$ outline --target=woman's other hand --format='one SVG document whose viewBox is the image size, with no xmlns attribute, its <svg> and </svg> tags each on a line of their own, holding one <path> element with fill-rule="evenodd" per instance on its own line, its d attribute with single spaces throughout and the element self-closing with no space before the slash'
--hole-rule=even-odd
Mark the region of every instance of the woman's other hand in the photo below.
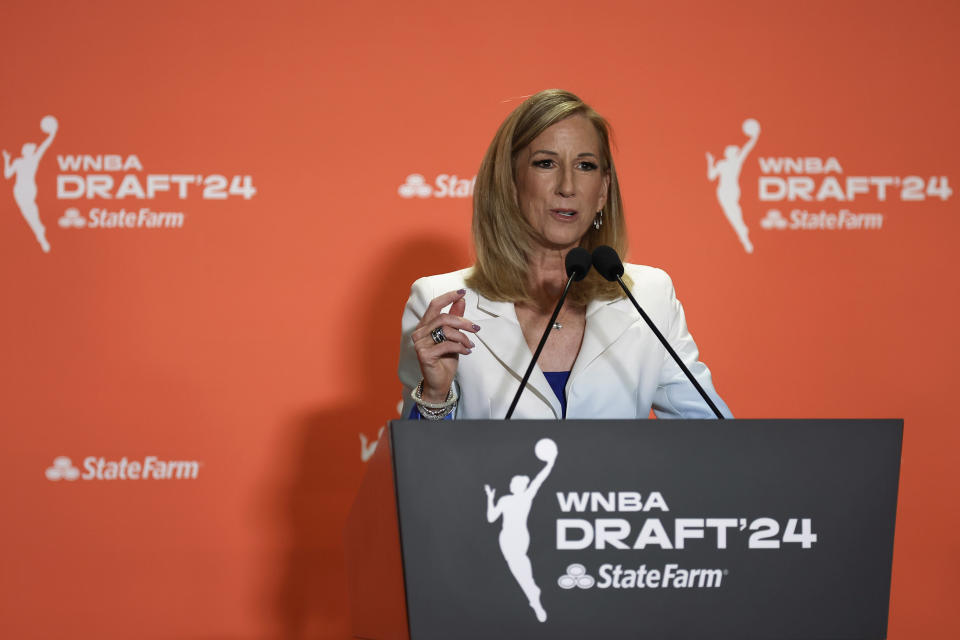
<svg viewBox="0 0 960 640">
<path fill-rule="evenodd" d="M 424 381 L 421 396 L 424 401 L 432 403 L 442 403 L 446 401 L 451 385 L 457 369 L 460 355 L 467 355 L 475 345 L 464 332 L 476 333 L 481 327 L 462 317 L 465 308 L 464 289 L 443 294 L 433 299 L 428 306 L 423 316 L 411 335 Z M 443 341 L 437 343 L 434 336 L 438 328 L 442 331 Z M 442 309 L 448 305 L 452 305 L 447 313 L 441 313 Z"/>
</svg>

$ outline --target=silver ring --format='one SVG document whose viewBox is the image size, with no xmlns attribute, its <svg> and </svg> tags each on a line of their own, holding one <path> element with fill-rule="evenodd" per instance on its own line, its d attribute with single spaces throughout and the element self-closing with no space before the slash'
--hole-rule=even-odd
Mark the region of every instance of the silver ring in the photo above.
<svg viewBox="0 0 960 640">
<path fill-rule="evenodd" d="M 435 344 L 439 344 L 443 342 L 447 339 L 444 333 L 442 326 L 439 326 L 432 330 L 430 334 Z"/>
</svg>

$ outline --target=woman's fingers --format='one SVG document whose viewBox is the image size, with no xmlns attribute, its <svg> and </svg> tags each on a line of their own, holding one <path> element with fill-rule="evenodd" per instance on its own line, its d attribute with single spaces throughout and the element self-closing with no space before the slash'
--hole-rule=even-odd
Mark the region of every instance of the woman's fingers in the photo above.
<svg viewBox="0 0 960 640">
<path fill-rule="evenodd" d="M 461 346 L 468 350 L 475 347 L 475 343 L 464 333 L 454 328 L 448 326 L 440 325 L 439 328 L 442 329 L 445 339 L 439 343 L 435 342 L 433 336 L 429 333 L 414 344 L 416 351 L 422 353 L 438 353 L 445 352 L 447 350 L 440 348 L 445 346 L 450 347 L 454 345 Z"/>
<path fill-rule="evenodd" d="M 446 313 L 440 314 L 426 322 L 422 320 L 419 327 L 412 332 L 411 337 L 412 341 L 416 344 L 428 338 L 433 343 L 432 332 L 438 327 L 442 327 L 447 340 L 453 339 L 453 335 L 463 331 L 475 333 L 481 328 L 471 321 L 456 315 Z"/>
<path fill-rule="evenodd" d="M 448 292 L 433 299 L 429 304 L 420 321 L 419 326 L 432 328 L 438 325 L 437 318 L 443 316 L 453 316 L 463 320 L 461 317 L 465 310 L 465 299 L 464 301 L 465 288 L 460 290 Z M 449 304 L 450 310 L 445 314 L 440 311 Z"/>
<path fill-rule="evenodd" d="M 466 292 L 465 288 L 460 290 L 452 291 L 442 294 L 433 299 L 429 304 L 423 315 L 423 319 L 427 319 L 440 314 L 441 309 L 456 302 L 458 300 L 462 299 Z"/>
<path fill-rule="evenodd" d="M 429 336 L 416 345 L 417 349 L 427 350 L 447 344 L 457 344 L 471 350 L 476 344 L 461 332 L 447 327 L 443 328 L 446 339 L 439 343 L 435 343 L 432 337 Z"/>
<path fill-rule="evenodd" d="M 472 351 L 470 347 L 456 342 L 449 341 L 438 345 L 434 345 L 430 347 L 420 350 L 418 354 L 422 365 L 430 365 L 441 362 L 446 358 L 453 356 L 464 355 L 469 355 Z"/>
</svg>

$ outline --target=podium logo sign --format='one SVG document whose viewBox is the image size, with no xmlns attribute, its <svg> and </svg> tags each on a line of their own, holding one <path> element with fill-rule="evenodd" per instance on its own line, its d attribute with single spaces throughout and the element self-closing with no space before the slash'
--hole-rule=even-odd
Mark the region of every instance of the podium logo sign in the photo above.
<svg viewBox="0 0 960 640">
<path fill-rule="evenodd" d="M 528 515 L 538 491 L 554 467 L 558 452 L 557 445 L 552 439 L 544 438 L 535 443 L 534 453 L 537 458 L 546 463 L 532 481 L 525 475 L 515 475 L 510 482 L 510 494 L 495 500 L 495 490 L 489 484 L 484 487 L 487 497 L 487 521 L 492 524 L 501 519 L 501 530 L 499 536 L 499 546 L 507 565 L 526 597 L 538 620 L 544 623 L 547 619 L 547 614 L 540 601 L 541 590 L 535 581 L 531 561 L 527 554 L 530 542 L 530 535 L 527 524 Z"/>
<path fill-rule="evenodd" d="M 906 202 L 947 201 L 953 193 L 946 175 L 847 175 L 838 156 L 767 156 L 757 158 L 760 171 L 756 191 L 759 208 L 772 205 L 759 220 L 759 228 L 765 231 L 879 231 L 883 229 L 886 214 L 879 210 L 892 201 Z M 741 172 L 745 162 L 759 140 L 761 129 L 757 119 L 746 118 L 740 127 L 747 140 L 739 145 L 731 144 L 726 147 L 722 158 L 715 159 L 710 152 L 706 152 L 708 181 L 716 182 L 716 197 L 720 208 L 747 254 L 755 250 L 741 204 Z"/>
<path fill-rule="evenodd" d="M 45 470 L 45 475 L 49 481 L 102 480 L 106 481 L 119 480 L 192 480 L 197 479 L 202 462 L 195 460 L 163 460 L 157 456 L 149 455 L 140 460 L 123 457 L 118 460 L 111 460 L 103 457 L 91 456 L 84 458 L 82 465 L 83 471 L 74 466 L 70 458 L 66 456 L 59 456 L 55 458 L 52 465 Z"/>
<path fill-rule="evenodd" d="M 670 508 L 662 491 L 652 491 L 645 494 L 638 491 L 605 491 L 557 492 L 556 551 L 608 551 L 641 552 L 648 549 L 681 550 L 689 548 L 726 549 L 777 549 L 794 544 L 810 550 L 819 537 L 813 531 L 811 518 L 787 518 L 782 526 L 779 520 L 768 517 L 669 517 Z M 548 615 L 541 601 L 541 588 L 536 580 L 529 552 L 531 537 L 528 525 L 528 517 L 535 498 L 556 464 L 559 449 L 553 439 L 543 438 L 536 442 L 532 453 L 545 464 L 532 480 L 526 475 L 512 476 L 508 493 L 498 498 L 495 489 L 487 483 L 484 487 L 487 498 L 486 520 L 491 524 L 500 523 L 499 548 L 507 565 L 539 622 L 546 622 Z M 622 562 L 597 564 L 595 578 L 584 562 L 570 563 L 555 584 L 564 590 L 615 589 L 719 589 L 730 572 L 725 568 L 709 567 L 687 568 L 672 562 L 650 567 L 646 562 Z"/>
</svg>

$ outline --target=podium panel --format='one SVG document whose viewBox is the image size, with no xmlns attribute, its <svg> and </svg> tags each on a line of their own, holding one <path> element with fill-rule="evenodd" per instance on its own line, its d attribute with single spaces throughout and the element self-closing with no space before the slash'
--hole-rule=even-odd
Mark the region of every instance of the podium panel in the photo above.
<svg viewBox="0 0 960 640">
<path fill-rule="evenodd" d="M 880 639 L 886 636 L 902 426 L 900 420 L 798 420 L 652 421 L 396 421 L 389 427 L 409 635 L 412 640 L 513 638 L 562 640 L 587 638 Z"/>
</svg>

